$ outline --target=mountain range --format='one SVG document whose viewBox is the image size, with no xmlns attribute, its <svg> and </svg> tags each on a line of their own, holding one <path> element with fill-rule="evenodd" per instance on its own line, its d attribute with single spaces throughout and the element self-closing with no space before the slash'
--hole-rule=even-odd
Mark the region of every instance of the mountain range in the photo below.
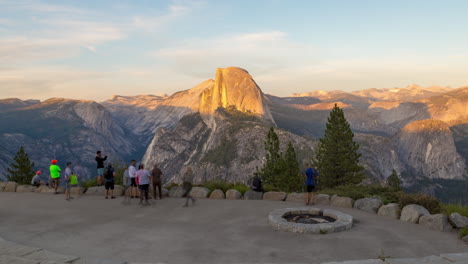
<svg viewBox="0 0 468 264">
<path fill-rule="evenodd" d="M 158 162 L 164 173 L 166 182 L 180 182 L 184 170 L 190 166 L 195 173 L 195 183 L 213 179 L 222 179 L 232 182 L 247 182 L 257 167 L 261 166 L 265 155 L 263 144 L 268 128 L 275 126 L 284 149 L 290 140 L 295 147 L 301 164 L 312 156 L 315 151 L 318 140 L 323 134 L 330 109 L 336 104 L 344 109 L 346 117 L 355 133 L 355 140 L 361 145 L 362 161 L 368 182 L 384 182 L 394 169 L 402 175 L 405 185 L 412 186 L 421 181 L 438 179 L 465 181 L 467 176 L 466 163 L 468 156 L 468 86 L 455 89 L 437 86 L 423 87 L 412 85 L 404 88 L 372 89 L 351 92 L 337 91 L 315 91 L 283 97 L 265 94 L 246 70 L 235 67 L 216 69 L 215 79 L 209 79 L 190 89 L 178 92 L 170 96 L 162 95 L 113 96 L 108 100 L 100 102 L 54 98 L 41 102 L 37 100 L 0 99 L 0 179 L 6 179 L 6 170 L 19 146 L 23 145 L 38 168 L 46 170 L 50 159 L 55 158 L 63 164 L 67 161 L 80 163 L 87 168 L 87 177 L 94 177 L 95 164 L 94 157 L 97 149 L 109 154 L 110 160 L 123 162 L 133 158 L 141 161 L 149 167 Z"/>
</svg>

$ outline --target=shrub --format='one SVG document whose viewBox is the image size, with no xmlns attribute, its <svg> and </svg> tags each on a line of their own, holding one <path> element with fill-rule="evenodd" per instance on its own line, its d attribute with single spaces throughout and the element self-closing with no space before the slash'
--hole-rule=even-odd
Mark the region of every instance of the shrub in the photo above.
<svg viewBox="0 0 468 264">
<path fill-rule="evenodd" d="M 268 192 L 277 191 L 275 192 L 281 191 L 283 191 L 278 188 L 273 186 L 274 185 L 267 184 L 263 186 L 264 192 Z"/>
<path fill-rule="evenodd" d="M 91 179 L 90 179 L 86 181 L 82 181 L 81 183 L 81 187 L 85 188 L 89 188 L 92 187 L 97 186 L 97 179 L 95 178 Z"/>
<path fill-rule="evenodd" d="M 378 185 L 342 185 L 337 187 L 320 190 L 319 193 L 323 193 L 331 195 L 335 195 L 349 197 L 353 199 L 359 199 L 369 197 L 379 196 L 385 204 L 390 203 L 397 203 L 399 200 L 399 196 L 400 192 L 396 192 L 390 188 Z"/>
<path fill-rule="evenodd" d="M 460 238 L 464 237 L 468 235 L 468 227 L 464 227 L 462 228 L 461 228 L 459 232 Z"/>
<path fill-rule="evenodd" d="M 178 187 L 179 185 L 173 182 L 170 183 L 165 185 L 164 188 L 167 188 L 165 189 L 169 190 L 174 187 Z"/>
<path fill-rule="evenodd" d="M 407 205 L 410 204 L 415 204 L 420 205 L 424 207 L 432 214 L 437 214 L 442 212 L 442 208 L 440 202 L 434 197 L 422 194 L 409 194 L 401 193 L 399 199 L 399 204 L 400 208 L 402 208 Z"/>
<path fill-rule="evenodd" d="M 242 195 L 243 194 L 247 191 L 251 189 L 251 188 L 244 184 L 234 184 L 231 189 L 235 189 L 239 191 Z"/>
<path fill-rule="evenodd" d="M 203 184 L 202 187 L 208 188 L 210 192 L 210 193 L 215 190 L 218 189 L 222 190 L 224 192 L 232 188 L 233 184 L 220 180 L 211 180 L 213 181 L 209 181 Z"/>
<path fill-rule="evenodd" d="M 443 212 L 447 215 L 449 215 L 453 213 L 459 213 L 464 216 L 467 217 L 468 217 L 468 206 L 464 206 L 460 203 L 456 204 L 441 204 Z"/>
</svg>

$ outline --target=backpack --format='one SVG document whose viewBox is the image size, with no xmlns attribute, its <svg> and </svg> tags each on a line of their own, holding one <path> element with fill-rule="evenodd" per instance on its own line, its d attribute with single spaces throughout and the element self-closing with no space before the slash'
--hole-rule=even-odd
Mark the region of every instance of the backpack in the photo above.
<svg viewBox="0 0 468 264">
<path fill-rule="evenodd" d="M 110 172 L 109 171 L 109 167 L 106 167 L 104 170 L 104 171 L 103 175 L 105 179 L 111 179 L 112 176 Z"/>
</svg>

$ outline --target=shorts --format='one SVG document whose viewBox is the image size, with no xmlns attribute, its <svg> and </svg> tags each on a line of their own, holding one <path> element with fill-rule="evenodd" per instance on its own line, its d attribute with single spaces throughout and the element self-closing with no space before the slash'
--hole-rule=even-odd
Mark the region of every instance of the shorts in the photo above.
<svg viewBox="0 0 468 264">
<path fill-rule="evenodd" d="M 71 189 L 72 186 L 68 180 L 65 184 L 65 188 L 67 189 Z"/>
<path fill-rule="evenodd" d="M 149 188 L 149 184 L 142 184 L 144 185 L 139 185 L 139 189 L 144 192 L 148 192 Z"/>
<path fill-rule="evenodd" d="M 112 182 L 106 182 L 105 185 L 105 189 L 107 190 L 111 189 L 109 190 L 114 190 L 114 181 L 110 181 Z"/>
<path fill-rule="evenodd" d="M 104 168 L 98 168 L 97 171 L 98 176 L 102 176 L 104 172 Z"/>
<path fill-rule="evenodd" d="M 133 187 L 137 187 L 136 180 L 136 178 L 129 178 L 131 179 L 131 183 L 130 186 Z"/>
<path fill-rule="evenodd" d="M 315 191 L 315 185 L 307 185 L 307 192 L 310 192 L 308 193 Z"/>
<path fill-rule="evenodd" d="M 60 178 L 52 178 L 52 182 L 55 184 L 59 184 L 60 182 Z"/>
</svg>

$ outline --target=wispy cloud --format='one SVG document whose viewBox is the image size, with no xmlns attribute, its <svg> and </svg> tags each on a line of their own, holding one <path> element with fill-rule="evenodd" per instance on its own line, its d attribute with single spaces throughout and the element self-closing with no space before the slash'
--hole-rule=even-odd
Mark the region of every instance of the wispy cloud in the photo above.
<svg viewBox="0 0 468 264">
<path fill-rule="evenodd" d="M 74 7 L 62 5 L 45 3 L 40 1 L 28 0 L 16 0 L 12 1 L 6 0 L 0 0 L 0 4 L 4 10 L 11 10 L 20 9 L 34 11 L 38 12 L 57 13 L 67 13 L 82 14 L 87 12 L 86 10 Z"/>
<path fill-rule="evenodd" d="M 133 16 L 132 26 L 137 29 L 140 29 L 146 31 L 153 32 L 159 30 L 164 26 L 174 21 L 191 13 L 192 9 L 191 7 L 187 5 L 178 4 L 174 4 L 169 6 L 166 14 L 153 16 Z"/>
</svg>

